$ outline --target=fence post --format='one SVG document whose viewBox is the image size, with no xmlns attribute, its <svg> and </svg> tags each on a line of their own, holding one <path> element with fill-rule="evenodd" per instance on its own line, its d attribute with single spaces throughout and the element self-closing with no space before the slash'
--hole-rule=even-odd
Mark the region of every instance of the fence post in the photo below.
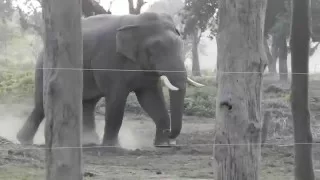
<svg viewBox="0 0 320 180">
<path fill-rule="evenodd" d="M 83 61 L 81 18 L 81 10 L 82 0 L 42 0 L 43 16 L 45 26 L 44 43 L 45 47 L 44 70 L 44 108 L 46 119 L 45 133 L 46 151 L 46 180 L 83 180 L 82 165 L 82 152 L 81 143 L 82 121 L 82 99 L 83 75 L 81 70 Z"/>
</svg>

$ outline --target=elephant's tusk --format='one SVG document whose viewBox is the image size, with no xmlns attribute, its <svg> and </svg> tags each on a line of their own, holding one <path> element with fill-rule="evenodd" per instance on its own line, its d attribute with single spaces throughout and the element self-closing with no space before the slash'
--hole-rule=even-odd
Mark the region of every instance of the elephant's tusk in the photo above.
<svg viewBox="0 0 320 180">
<path fill-rule="evenodd" d="M 173 91 L 178 91 L 179 89 L 171 84 L 169 80 L 166 76 L 161 76 L 160 78 L 169 89 Z"/>
<path fill-rule="evenodd" d="M 205 85 L 199 83 L 194 81 L 188 77 L 187 79 L 190 84 L 197 87 L 204 87 Z"/>
</svg>

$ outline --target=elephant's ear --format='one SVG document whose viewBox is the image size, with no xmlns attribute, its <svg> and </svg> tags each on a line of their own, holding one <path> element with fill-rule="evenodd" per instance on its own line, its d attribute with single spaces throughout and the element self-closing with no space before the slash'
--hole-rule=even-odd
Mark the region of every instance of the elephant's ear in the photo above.
<svg viewBox="0 0 320 180">
<path fill-rule="evenodd" d="M 130 26 L 125 26 L 118 29 L 117 28 L 116 41 L 116 50 L 117 52 L 122 54 L 128 58 L 136 62 L 137 57 L 138 45 L 139 42 L 138 37 L 138 30 L 139 26 L 132 25 Z"/>
</svg>

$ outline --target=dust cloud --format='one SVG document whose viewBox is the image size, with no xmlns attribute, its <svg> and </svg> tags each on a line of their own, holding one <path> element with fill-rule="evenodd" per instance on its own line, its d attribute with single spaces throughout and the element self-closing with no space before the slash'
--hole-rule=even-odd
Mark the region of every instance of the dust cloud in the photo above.
<svg viewBox="0 0 320 180">
<path fill-rule="evenodd" d="M 19 104 L 0 104 L 0 136 L 5 138 L 15 143 L 19 143 L 16 137 L 16 135 L 31 112 L 33 107 L 32 103 L 23 103 Z M 132 121 L 125 115 L 123 122 L 119 135 L 120 146 L 125 149 L 131 150 L 142 149 L 148 149 L 153 148 L 153 143 L 154 131 L 153 127 L 143 130 L 141 130 L 140 124 L 138 120 Z M 44 131 L 45 119 L 41 124 L 34 138 L 34 144 L 40 145 L 41 144 L 45 144 Z M 97 115 L 96 118 L 96 131 L 98 134 L 101 143 L 103 137 L 104 131 L 104 124 L 105 124 L 103 116 Z"/>
<path fill-rule="evenodd" d="M 0 136 L 5 138 L 15 143 L 19 143 L 16 137 L 16 135 L 19 130 L 22 126 L 31 112 L 33 105 L 32 103 L 23 103 L 19 104 L 1 104 L 0 107 Z M 43 131 L 43 123 L 42 122 L 41 126 L 38 131 L 34 140 L 34 143 L 39 144 L 43 143 L 44 142 Z"/>
</svg>

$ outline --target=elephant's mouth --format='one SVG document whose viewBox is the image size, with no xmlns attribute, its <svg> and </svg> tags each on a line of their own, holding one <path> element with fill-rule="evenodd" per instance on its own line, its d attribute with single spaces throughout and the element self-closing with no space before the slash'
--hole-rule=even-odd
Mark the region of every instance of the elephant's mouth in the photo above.
<svg viewBox="0 0 320 180">
<path fill-rule="evenodd" d="M 169 90 L 174 91 L 178 91 L 179 89 L 179 88 L 173 85 L 170 81 L 167 76 L 163 75 L 160 78 L 160 79 Z M 197 87 L 203 87 L 206 86 L 202 84 L 195 81 L 188 77 L 187 78 L 187 82 L 191 85 Z"/>
</svg>

